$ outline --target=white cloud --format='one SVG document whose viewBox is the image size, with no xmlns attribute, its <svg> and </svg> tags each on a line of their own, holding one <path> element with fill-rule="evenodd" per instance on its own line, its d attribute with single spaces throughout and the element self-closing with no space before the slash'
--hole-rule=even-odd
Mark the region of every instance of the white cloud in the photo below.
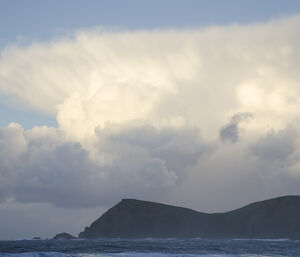
<svg viewBox="0 0 300 257">
<path fill-rule="evenodd" d="M 83 30 L 76 33 L 73 38 L 62 38 L 45 44 L 37 43 L 27 47 L 8 47 L 0 56 L 0 91 L 17 103 L 56 116 L 59 128 L 36 127 L 25 132 L 19 124 L 12 124 L 0 130 L 0 201 L 36 202 L 75 207 L 104 205 L 123 197 L 146 198 L 150 200 L 164 200 L 181 204 L 189 202 L 200 208 L 202 203 L 209 209 L 214 209 L 218 206 L 235 206 L 244 201 L 286 193 L 298 193 L 300 144 L 297 120 L 300 108 L 299 36 L 300 16 L 295 16 L 287 19 L 260 24 L 223 26 L 192 30 L 118 31 Z M 245 113 L 251 113 L 251 119 L 245 119 Z M 293 128 L 290 135 L 291 123 Z"/>
<path fill-rule="evenodd" d="M 296 16 L 289 19 L 269 22 L 265 24 L 221 26 L 198 30 L 168 30 L 125 32 L 109 32 L 94 30 L 78 31 L 73 38 L 61 39 L 45 44 L 34 44 L 28 47 L 8 47 L 2 54 L 0 65 L 0 83 L 2 92 L 11 95 L 14 100 L 38 110 L 55 115 L 61 128 L 74 138 L 81 140 L 86 136 L 91 136 L 97 126 L 104 127 L 106 123 L 120 123 L 133 119 L 146 119 L 159 126 L 173 120 L 181 120 L 180 124 L 190 124 L 201 128 L 203 134 L 212 138 L 217 137 L 219 128 L 227 118 L 238 112 L 251 112 L 256 116 L 256 122 L 251 124 L 253 129 L 266 131 L 276 125 L 276 129 L 283 129 L 287 119 L 292 119 L 298 113 L 299 75 L 297 68 L 299 61 L 298 47 L 299 41 L 298 29 L 300 18 Z"/>
</svg>

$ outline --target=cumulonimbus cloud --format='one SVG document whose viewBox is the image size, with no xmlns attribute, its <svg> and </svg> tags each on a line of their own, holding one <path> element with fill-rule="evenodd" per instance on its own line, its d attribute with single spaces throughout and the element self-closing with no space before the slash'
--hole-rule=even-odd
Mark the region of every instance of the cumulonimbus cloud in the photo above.
<svg viewBox="0 0 300 257">
<path fill-rule="evenodd" d="M 13 124 L 0 130 L 0 172 L 1 182 L 0 200 L 5 201 L 12 199 L 25 202 L 49 202 L 57 205 L 80 206 L 95 206 L 123 196 L 154 198 L 173 188 L 189 188 L 192 184 L 197 192 L 196 180 L 203 186 L 199 190 L 221 183 L 223 187 L 231 178 L 250 177 L 253 181 L 273 178 L 279 182 L 278 173 L 288 179 L 279 187 L 289 193 L 290 182 L 298 180 L 297 159 L 299 145 L 295 120 L 299 117 L 300 103 L 300 76 L 298 69 L 300 62 L 299 48 L 300 40 L 299 32 L 300 16 L 258 24 L 221 26 L 190 30 L 118 31 L 84 30 L 76 32 L 72 38 L 62 38 L 46 43 L 35 43 L 26 47 L 8 46 L 0 55 L 0 91 L 3 96 L 8 96 L 16 103 L 55 116 L 58 123 L 58 128 L 41 127 L 26 131 L 19 125 Z M 251 172 L 262 168 L 271 167 L 276 155 L 280 168 L 273 177 L 271 173 Z M 293 126 L 294 141 L 281 136 Z M 265 191 L 265 195 L 278 192 L 275 186 Z M 251 113 L 252 120 L 241 122 L 246 113 Z M 222 168 L 215 163 L 226 162 L 223 173 L 218 171 Z M 228 163 L 242 163 L 246 163 L 242 172 L 240 165 L 235 166 Z M 237 153 L 234 158 L 227 154 L 232 151 Z M 282 149 L 274 152 L 273 145 Z M 223 144 L 226 140 L 236 144 Z M 239 117 L 228 122 L 229 117 Z"/>
</svg>

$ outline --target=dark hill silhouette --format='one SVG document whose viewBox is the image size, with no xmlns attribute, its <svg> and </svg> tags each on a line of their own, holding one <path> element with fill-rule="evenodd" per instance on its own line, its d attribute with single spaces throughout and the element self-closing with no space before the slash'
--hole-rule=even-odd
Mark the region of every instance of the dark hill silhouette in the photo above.
<svg viewBox="0 0 300 257">
<path fill-rule="evenodd" d="M 151 237 L 155 238 L 178 237 L 228 238 L 300 238 L 300 196 L 285 196 L 277 198 L 253 203 L 246 206 L 229 212 L 208 214 L 195 211 L 190 209 L 151 202 L 132 199 L 124 199 L 105 213 L 82 232 L 79 235 L 80 238 L 140 238 Z"/>
</svg>

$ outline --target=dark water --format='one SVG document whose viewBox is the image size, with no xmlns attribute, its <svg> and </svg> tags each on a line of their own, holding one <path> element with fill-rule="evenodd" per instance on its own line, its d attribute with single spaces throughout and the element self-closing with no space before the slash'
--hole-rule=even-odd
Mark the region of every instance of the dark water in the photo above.
<svg viewBox="0 0 300 257">
<path fill-rule="evenodd" d="M 36 257 L 50 257 L 77 256 L 102 257 L 111 256 L 134 257 L 138 256 L 145 257 L 151 257 L 155 256 L 162 257 L 181 257 L 186 256 L 190 257 L 199 256 L 300 256 L 300 241 L 296 240 L 242 240 L 238 239 L 226 240 L 187 239 L 144 239 L 138 240 L 108 239 L 100 239 L 98 240 L 31 240 L 9 241 L 0 241 L 0 257 L 4 256 L 25 257 L 33 256 Z"/>
</svg>

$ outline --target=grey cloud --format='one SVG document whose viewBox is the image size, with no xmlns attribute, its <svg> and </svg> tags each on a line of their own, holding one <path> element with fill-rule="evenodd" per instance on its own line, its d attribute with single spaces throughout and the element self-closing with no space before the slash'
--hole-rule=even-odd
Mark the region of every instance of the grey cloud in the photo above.
<svg viewBox="0 0 300 257">
<path fill-rule="evenodd" d="M 127 147 L 133 148 L 136 150 L 146 150 L 148 155 L 152 158 L 163 160 L 167 168 L 176 172 L 177 175 L 184 172 L 184 170 L 187 166 L 192 165 L 200 158 L 214 150 L 214 145 L 207 143 L 199 136 L 199 130 L 195 129 L 175 129 L 173 128 L 157 129 L 152 126 L 142 124 L 142 125 L 131 127 L 120 127 L 123 128 L 115 133 L 109 131 L 109 128 L 99 132 L 98 135 L 102 133 L 104 134 L 99 137 L 105 136 L 105 143 L 102 147 L 102 150 L 113 146 L 118 148 Z M 123 151 L 119 154 L 123 154 L 127 151 Z M 118 151 L 116 148 L 114 152 Z"/>
<path fill-rule="evenodd" d="M 247 112 L 245 113 L 238 113 L 233 116 L 229 122 L 229 123 L 224 126 L 220 131 L 220 136 L 223 141 L 231 141 L 232 143 L 236 143 L 239 139 L 239 123 L 250 118 L 253 118 L 253 115 L 251 113 Z"/>
<path fill-rule="evenodd" d="M 296 142 L 297 134 L 291 129 L 285 129 L 276 133 L 273 131 L 268 132 L 265 136 L 261 137 L 256 143 L 250 146 L 250 150 L 258 157 L 262 160 L 268 161 L 272 161 L 276 160 L 283 161 L 287 160 L 292 153 L 297 149 Z"/>
<path fill-rule="evenodd" d="M 206 158 L 199 160 L 190 172 L 188 177 L 179 188 L 177 188 L 170 193 L 170 197 L 174 204 L 198 209 L 200 211 L 218 212 L 226 210 L 228 211 L 242 206 L 252 202 L 279 196 L 291 194 L 299 194 L 299 186 L 300 182 L 299 171 L 299 152 L 297 155 L 297 147 L 289 141 L 297 138 L 295 134 L 290 135 L 290 139 L 286 143 L 284 137 L 291 132 L 286 132 L 278 135 L 276 133 L 266 140 L 264 147 L 260 148 L 260 152 L 254 152 L 253 145 L 249 145 L 248 141 L 242 141 L 238 144 L 220 144 L 217 150 Z M 280 148 L 282 144 L 287 144 L 282 146 L 282 150 L 277 149 L 273 150 L 273 147 Z M 277 143 L 272 143 L 273 139 Z M 261 147 L 264 143 L 260 142 Z M 293 167 L 297 168 L 292 170 Z"/>
<path fill-rule="evenodd" d="M 98 138 L 95 142 L 95 147 L 97 151 L 95 159 L 91 158 L 89 151 L 85 150 L 80 143 L 72 142 L 65 139 L 63 133 L 58 129 L 49 129 L 47 134 L 46 128 L 34 129 L 30 131 L 25 131 L 19 126 L 5 128 L 0 131 L 0 136 L 3 149 L 0 153 L 0 159 L 7 158 L 7 162 L 0 163 L 0 174 L 1 178 L 5 177 L 9 169 L 8 176 L 5 181 L 5 187 L 1 187 L 0 198 L 2 202 L 13 198 L 16 202 L 31 203 L 49 203 L 57 206 L 72 207 L 88 207 L 105 205 L 125 197 L 149 198 L 154 199 L 158 198 L 168 190 L 182 182 L 186 169 L 212 150 L 211 146 L 201 140 L 197 130 L 179 129 L 168 128 L 164 129 L 157 129 L 149 125 L 131 125 L 126 128 L 121 126 L 111 130 L 108 128 L 97 132 Z M 21 152 L 10 162 L 10 156 L 14 156 L 14 152 L 7 154 L 9 147 Z M 19 150 L 20 142 L 24 142 L 23 148 Z M 11 140 L 15 140 L 12 147 Z M 19 138 L 15 139 L 17 133 Z"/>
<path fill-rule="evenodd" d="M 94 204 L 94 198 L 91 177 L 97 170 L 97 166 L 89 160 L 88 153 L 77 143 L 70 143 L 66 142 L 56 146 L 49 150 L 29 148 L 23 156 L 21 162 L 23 167 L 19 167 L 18 181 L 14 186 L 14 195 L 17 201 L 24 202 L 41 202 L 52 203 L 61 206 L 89 206 Z"/>
<path fill-rule="evenodd" d="M 16 124 L 11 124 L 6 128 L 0 128 L 0 202 L 5 200 L 6 198 L 10 196 L 11 190 L 11 184 L 15 183 L 15 180 L 17 176 L 16 172 L 17 165 L 17 161 L 22 153 L 26 147 L 26 141 L 24 140 L 22 128 Z"/>
</svg>

